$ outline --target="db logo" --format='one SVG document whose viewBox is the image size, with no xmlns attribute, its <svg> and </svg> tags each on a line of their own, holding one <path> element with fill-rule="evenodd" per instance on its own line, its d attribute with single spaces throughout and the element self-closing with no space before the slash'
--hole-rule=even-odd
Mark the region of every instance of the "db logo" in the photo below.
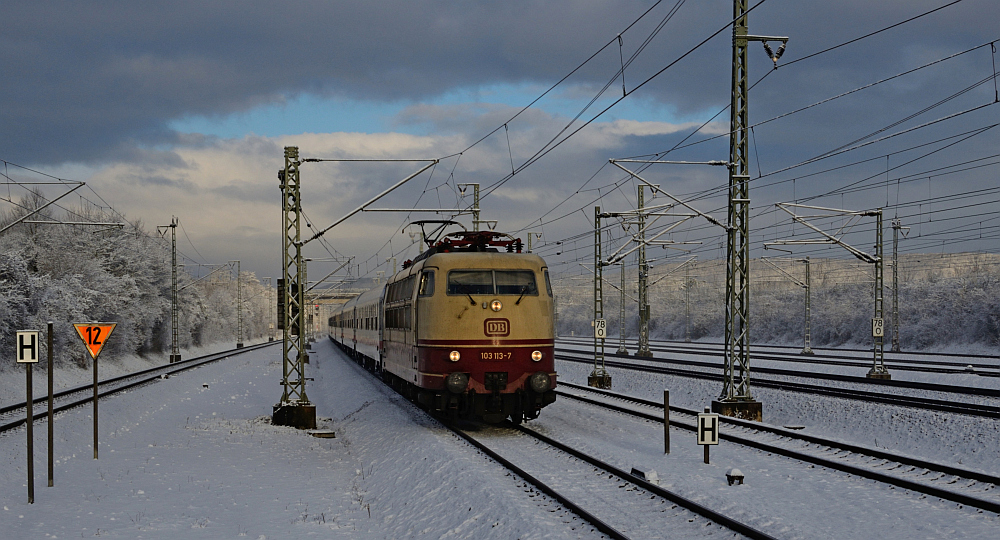
<svg viewBox="0 0 1000 540">
<path fill-rule="evenodd" d="M 484 322 L 484 332 L 486 336 L 508 336 L 510 332 L 509 323 L 508 319 L 502 318 L 497 318 L 493 319 L 486 319 Z"/>
</svg>

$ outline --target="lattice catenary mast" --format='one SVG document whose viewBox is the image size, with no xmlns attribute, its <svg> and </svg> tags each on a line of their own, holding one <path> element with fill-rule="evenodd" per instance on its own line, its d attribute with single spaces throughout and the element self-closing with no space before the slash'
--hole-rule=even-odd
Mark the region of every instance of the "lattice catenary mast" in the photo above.
<svg viewBox="0 0 1000 540">
<path fill-rule="evenodd" d="M 749 144 L 747 52 L 748 43 L 752 41 L 763 42 L 765 50 L 776 64 L 784 49 L 788 37 L 754 36 L 748 34 L 747 15 L 747 0 L 734 0 L 730 145 L 729 188 L 727 244 L 724 376 L 722 392 L 713 405 L 714 412 L 758 421 L 762 419 L 762 405 L 754 400 L 750 390 L 749 345 L 749 266 L 750 262 L 749 211 L 749 166 L 748 162 Z M 771 53 L 767 41 L 780 41 L 782 45 L 776 53 Z"/>
</svg>

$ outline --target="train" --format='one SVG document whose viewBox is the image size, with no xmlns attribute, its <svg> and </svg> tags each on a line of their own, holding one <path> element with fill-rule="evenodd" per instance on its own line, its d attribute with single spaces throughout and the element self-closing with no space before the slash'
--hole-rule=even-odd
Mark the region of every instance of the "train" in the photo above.
<svg viewBox="0 0 1000 540">
<path fill-rule="evenodd" d="M 334 310 L 328 321 L 329 338 L 363 367 L 380 376 L 387 384 L 423 408 L 451 417 L 497 423 L 509 420 L 515 424 L 537 418 L 542 408 L 554 402 L 557 379 L 554 363 L 554 301 L 548 269 L 541 256 L 522 252 L 522 241 L 507 234 L 490 231 L 462 231 L 441 236 L 382 285 L 362 293 Z"/>
</svg>

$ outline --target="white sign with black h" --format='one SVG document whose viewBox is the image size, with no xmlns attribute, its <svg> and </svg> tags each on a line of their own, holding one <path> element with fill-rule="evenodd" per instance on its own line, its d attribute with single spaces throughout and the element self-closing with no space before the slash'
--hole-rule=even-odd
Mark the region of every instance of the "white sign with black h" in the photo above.
<svg viewBox="0 0 1000 540">
<path fill-rule="evenodd" d="M 39 331 L 35 330 L 23 330 L 16 332 L 16 358 L 17 363 L 37 363 L 39 358 Z"/>
<path fill-rule="evenodd" d="M 719 445 L 719 415 L 714 413 L 698 413 L 697 435 L 698 445 Z"/>
</svg>

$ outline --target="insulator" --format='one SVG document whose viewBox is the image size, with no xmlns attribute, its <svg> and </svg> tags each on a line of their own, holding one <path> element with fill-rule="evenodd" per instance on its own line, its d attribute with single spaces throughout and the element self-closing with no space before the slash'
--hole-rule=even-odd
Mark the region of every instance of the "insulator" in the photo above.
<svg viewBox="0 0 1000 540">
<path fill-rule="evenodd" d="M 763 44 L 764 49 L 768 57 L 773 59 L 774 58 L 774 54 L 767 42 L 762 42 Z"/>
<path fill-rule="evenodd" d="M 782 56 L 785 49 L 786 45 L 785 43 L 782 43 L 773 57 L 773 60 L 776 61 Z"/>
</svg>

